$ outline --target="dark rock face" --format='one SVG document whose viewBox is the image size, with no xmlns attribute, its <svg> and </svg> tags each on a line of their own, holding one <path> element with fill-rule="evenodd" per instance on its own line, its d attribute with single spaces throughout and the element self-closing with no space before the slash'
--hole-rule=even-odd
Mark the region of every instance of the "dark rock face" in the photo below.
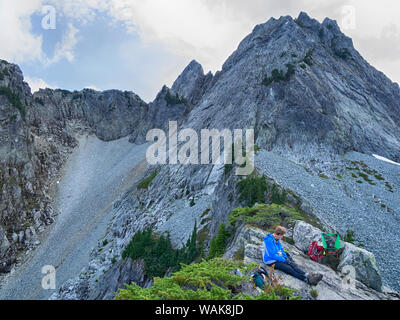
<svg viewBox="0 0 400 320">
<path fill-rule="evenodd" d="M 33 135 L 26 121 L 32 101 L 29 86 L 23 81 L 23 77 L 19 67 L 1 60 L 0 65 L 0 231 L 0 260 L 2 261 L 1 272 L 9 272 L 11 264 L 15 261 L 15 255 L 18 248 L 29 246 L 31 232 L 29 228 L 33 218 L 30 214 L 35 210 L 51 210 L 45 200 L 39 204 L 35 196 L 39 193 L 45 198 L 46 190 L 43 190 L 43 182 L 37 175 L 41 168 L 40 154 L 36 152 Z"/>
<path fill-rule="evenodd" d="M 129 284 L 133 282 L 143 287 L 147 287 L 151 282 L 151 280 L 147 279 L 144 269 L 144 261 L 140 259 L 133 261 L 128 258 L 124 260 L 121 260 L 113 265 L 104 275 L 99 278 L 95 288 L 91 289 L 89 294 L 88 299 L 104 299 L 109 300 L 114 298 L 115 294 L 120 288 L 125 289 L 124 284 Z"/>
<path fill-rule="evenodd" d="M 76 119 L 83 120 L 91 128 L 98 138 L 105 141 L 115 140 L 128 135 L 137 128 L 144 119 L 148 107 L 146 103 L 141 100 L 139 96 L 127 91 L 123 92 L 116 90 L 111 90 L 100 92 L 88 89 L 78 92 L 71 92 L 63 90 L 55 90 L 48 89 L 41 90 L 33 95 L 36 104 L 31 116 L 30 121 L 43 130 L 50 126 L 51 128 L 51 122 L 58 121 L 64 124 L 66 120 Z"/>
</svg>

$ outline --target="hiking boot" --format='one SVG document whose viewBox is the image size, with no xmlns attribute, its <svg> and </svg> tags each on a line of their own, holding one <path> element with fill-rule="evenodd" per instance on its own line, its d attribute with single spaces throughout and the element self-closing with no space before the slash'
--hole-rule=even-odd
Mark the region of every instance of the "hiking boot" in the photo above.
<svg viewBox="0 0 400 320">
<path fill-rule="evenodd" d="M 322 280 L 323 276 L 322 274 L 314 273 L 310 274 L 309 274 L 307 278 L 307 282 L 311 285 L 316 285 Z"/>
</svg>

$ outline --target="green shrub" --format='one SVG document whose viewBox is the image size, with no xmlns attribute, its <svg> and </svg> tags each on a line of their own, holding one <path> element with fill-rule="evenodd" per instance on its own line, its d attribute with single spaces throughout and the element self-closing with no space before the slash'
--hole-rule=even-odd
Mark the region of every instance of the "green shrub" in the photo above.
<svg viewBox="0 0 400 320">
<path fill-rule="evenodd" d="M 230 173 L 233 168 L 233 164 L 224 164 L 224 176 L 226 176 Z"/>
<path fill-rule="evenodd" d="M 295 66 L 293 64 L 290 63 L 286 64 L 287 70 L 287 71 L 285 75 L 285 81 L 289 81 L 291 77 L 295 74 Z"/>
<path fill-rule="evenodd" d="M 296 18 L 295 20 L 294 18 L 294 22 L 298 25 L 303 28 L 306 28 L 306 26 Z"/>
<path fill-rule="evenodd" d="M 139 189 L 146 189 L 152 184 L 152 180 L 155 178 L 158 173 L 158 171 L 154 171 L 150 176 L 146 178 L 139 182 L 138 186 L 136 187 Z"/>
<path fill-rule="evenodd" d="M 169 278 L 156 278 L 153 287 L 143 289 L 136 285 L 126 286 L 128 289 L 120 289 L 120 292 L 116 294 L 116 299 L 157 299 L 190 300 L 188 299 L 201 300 L 205 299 L 210 300 L 218 299 L 216 300 L 245 300 L 249 299 L 266 300 L 293 299 L 293 290 L 279 286 L 275 288 L 269 286 L 260 294 L 254 297 L 243 293 L 236 293 L 242 284 L 248 280 L 249 276 L 242 276 L 236 275 L 232 272 L 239 268 L 244 271 L 244 268 L 238 263 L 228 260 L 218 258 L 208 261 L 204 261 L 195 265 L 183 266 L 181 271 L 174 274 Z M 254 267 L 249 264 L 248 268 Z"/>
<path fill-rule="evenodd" d="M 314 51 L 314 49 L 309 49 L 306 54 L 304 58 L 303 57 L 302 62 L 306 63 L 307 65 L 312 66 L 313 64 L 312 56 Z"/>
<path fill-rule="evenodd" d="M 367 174 L 360 172 L 358 172 L 358 176 L 364 179 L 364 181 L 365 181 L 373 185 L 375 185 L 375 184 L 370 178 L 369 180 L 369 176 Z"/>
<path fill-rule="evenodd" d="M 352 230 L 347 230 L 345 236 L 343 238 L 344 241 L 347 242 L 354 244 L 355 238 L 355 232 Z"/>
<path fill-rule="evenodd" d="M 343 48 L 339 49 L 335 48 L 333 49 L 335 56 L 336 56 L 344 60 L 347 60 L 351 58 L 352 57 L 351 53 L 348 48 Z"/>
<path fill-rule="evenodd" d="M 238 183 L 239 191 L 239 201 L 244 203 L 245 205 L 250 207 L 254 205 L 256 202 L 260 203 L 265 202 L 266 197 L 266 193 L 268 190 L 267 182 L 264 176 L 259 177 L 253 176 L 255 175 L 251 175 L 243 179 Z"/>
<path fill-rule="evenodd" d="M 209 208 L 208 208 L 204 210 L 200 218 L 202 218 L 206 216 L 207 216 L 211 209 Z"/>
<path fill-rule="evenodd" d="M 226 230 L 225 224 L 221 223 L 218 229 L 218 231 L 217 236 L 212 239 L 211 239 L 209 252 L 208 259 L 212 259 L 216 257 L 218 257 L 224 254 L 225 252 L 227 241 L 231 234 L 228 232 Z"/>
<path fill-rule="evenodd" d="M 231 273 L 239 266 L 236 263 L 221 259 L 214 259 L 210 261 L 203 260 L 201 263 L 189 265 L 182 265 L 182 270 L 174 273 L 171 277 L 159 278 L 155 278 L 153 286 L 146 288 L 142 288 L 135 284 L 126 285 L 126 289 L 120 289 L 116 295 L 116 299 L 121 300 L 187 300 L 220 299 L 225 300 L 231 298 L 231 291 L 226 287 L 231 286 L 238 286 L 241 282 L 245 281 L 245 277 L 236 275 Z"/>
<path fill-rule="evenodd" d="M 124 259 L 128 257 L 134 260 L 140 258 L 144 259 L 146 275 L 150 278 L 160 276 L 164 276 L 168 270 L 177 271 L 180 267 L 180 263 L 190 263 L 197 257 L 197 248 L 196 244 L 197 240 L 197 227 L 196 222 L 193 231 L 185 246 L 180 249 L 173 249 L 172 246 L 169 235 L 165 236 L 157 236 L 153 234 L 150 228 L 143 231 L 136 232 L 129 244 L 123 251 L 122 256 Z"/>
<path fill-rule="evenodd" d="M 237 222 L 244 223 L 267 229 L 271 228 L 277 225 L 289 226 L 294 224 L 296 220 L 304 220 L 300 214 L 297 210 L 290 208 L 284 205 L 273 204 L 269 205 L 265 204 L 259 204 L 256 206 L 251 208 L 247 207 L 241 208 L 237 208 L 233 209 L 231 214 L 227 217 L 230 225 L 235 226 Z"/>
<path fill-rule="evenodd" d="M 134 283 L 130 285 L 125 285 L 127 289 L 119 289 L 115 296 L 116 300 L 232 300 L 243 300 L 252 299 L 275 300 L 293 298 L 293 290 L 281 287 L 273 288 L 269 288 L 257 296 L 252 296 L 242 293 L 238 293 L 240 286 L 249 280 L 249 276 L 244 276 L 236 275 L 233 271 L 239 269 L 243 272 L 246 270 L 242 263 L 220 258 L 215 258 L 209 261 L 204 260 L 200 263 L 188 265 L 183 265 L 180 271 L 173 273 L 171 277 L 155 278 L 153 286 L 146 288 L 142 288 Z M 248 265 L 246 269 L 252 269 L 255 265 Z"/>
<path fill-rule="evenodd" d="M 286 63 L 287 70 L 285 74 L 282 70 L 274 69 L 273 69 L 271 73 L 271 78 L 266 75 L 265 76 L 262 82 L 263 85 L 267 86 L 274 82 L 282 82 L 280 81 L 286 82 L 290 80 L 291 78 L 295 73 L 295 66 L 292 64 L 288 63 L 287 65 Z"/>
<path fill-rule="evenodd" d="M 388 191 L 393 193 L 393 188 L 390 184 L 390 182 L 389 184 L 386 180 L 385 185 Z"/>
<path fill-rule="evenodd" d="M 270 198 L 271 203 L 274 203 L 280 205 L 285 203 L 286 199 L 286 194 L 285 190 L 282 190 L 282 192 L 280 192 L 276 184 L 273 184 L 273 185 L 271 189 Z"/>
<path fill-rule="evenodd" d="M 165 100 L 167 103 L 167 105 L 185 104 L 187 103 L 186 99 L 184 97 L 180 97 L 177 92 L 175 95 L 173 95 L 171 94 L 169 90 L 168 90 L 165 96 Z"/>
<path fill-rule="evenodd" d="M 318 296 L 318 291 L 315 289 L 311 289 L 310 292 L 310 294 L 315 300 Z"/>
</svg>

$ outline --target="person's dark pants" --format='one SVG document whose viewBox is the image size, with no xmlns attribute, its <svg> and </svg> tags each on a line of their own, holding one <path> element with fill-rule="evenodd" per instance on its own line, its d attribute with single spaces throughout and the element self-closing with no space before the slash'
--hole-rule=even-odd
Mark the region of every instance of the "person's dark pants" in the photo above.
<svg viewBox="0 0 400 320">
<path fill-rule="evenodd" d="M 304 271 L 299 268 L 289 256 L 289 259 L 285 262 L 276 261 L 274 264 L 276 270 L 280 270 L 294 277 L 303 281 L 307 281 L 307 278 Z M 270 266 L 273 264 L 269 265 Z"/>
</svg>

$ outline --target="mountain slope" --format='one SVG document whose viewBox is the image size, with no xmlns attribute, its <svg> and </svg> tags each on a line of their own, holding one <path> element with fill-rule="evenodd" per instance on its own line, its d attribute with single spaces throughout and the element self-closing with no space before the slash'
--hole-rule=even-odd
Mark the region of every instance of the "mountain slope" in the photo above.
<svg viewBox="0 0 400 320">
<path fill-rule="evenodd" d="M 297 20 L 287 16 L 256 26 L 251 34 L 247 36 L 215 75 L 204 73 L 201 65 L 194 60 L 188 65 L 169 90 L 165 85 L 151 104 L 145 104 L 134 93 L 115 91 L 98 92 L 91 90 L 69 92 L 61 90 L 42 90 L 32 96 L 26 91 L 27 121 L 20 126 L 32 131 L 36 145 L 41 141 L 47 148 L 54 143 L 56 151 L 68 152 L 78 145 L 74 133 L 95 134 L 102 140 L 109 141 L 129 136 L 129 142 L 142 143 L 148 130 L 154 128 L 168 129 L 168 120 L 178 120 L 179 129 L 186 127 L 199 131 L 204 128 L 255 129 L 256 144 L 262 149 L 255 157 L 256 173 L 266 175 L 270 185 L 288 193 L 288 203 L 317 218 L 328 228 L 344 234 L 348 230 L 355 231 L 359 242 L 375 254 L 385 284 L 400 290 L 399 254 L 391 246 L 399 241 L 400 173 L 398 166 L 380 162 L 370 154 L 376 154 L 400 162 L 400 87 L 366 62 L 354 48 L 351 40 L 340 31 L 336 22 L 327 18 L 321 23 L 301 13 Z M 103 297 L 105 284 L 95 281 L 101 279 L 130 279 L 126 273 L 129 268 L 119 261 L 117 268 L 112 266 L 136 231 L 150 226 L 157 232 L 169 232 L 174 246 L 181 246 L 188 239 L 196 221 L 207 246 L 234 208 L 244 206 L 239 199 L 238 183 L 243 179 L 225 170 L 224 165 L 179 165 L 149 166 L 144 176 L 152 179 L 148 188 L 138 188 L 141 178 L 131 180 L 126 190 L 117 196 L 106 214 L 112 218 L 101 240 L 108 244 L 104 247 L 99 244 L 91 254 L 89 264 L 78 277 L 65 283 L 58 297 L 92 298 Z M 8 230 L 12 224 L 16 234 L 22 227 L 24 220 L 8 224 L 4 249 L 12 242 L 12 232 Z M 55 152 L 60 159 L 52 162 L 61 166 L 66 159 L 62 152 Z M 45 153 L 38 159 L 48 159 Z M 111 272 L 102 277 L 106 269 Z M 95 157 L 103 157 L 100 151 Z M 4 141 L 12 140 L 8 135 Z"/>
</svg>

